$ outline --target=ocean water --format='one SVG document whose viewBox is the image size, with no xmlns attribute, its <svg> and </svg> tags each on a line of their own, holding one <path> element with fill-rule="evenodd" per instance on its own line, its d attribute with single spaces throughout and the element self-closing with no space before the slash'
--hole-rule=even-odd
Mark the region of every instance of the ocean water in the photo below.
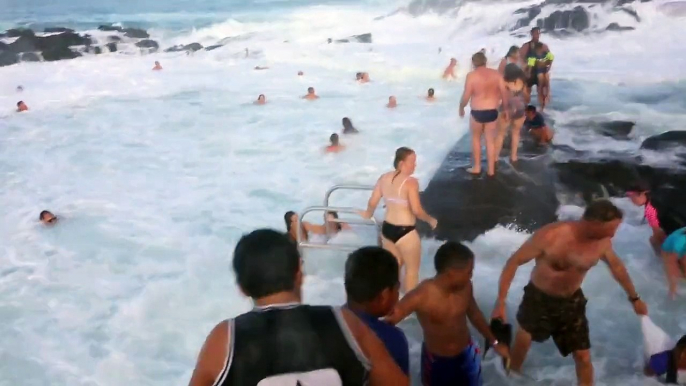
<svg viewBox="0 0 686 386">
<path fill-rule="evenodd" d="M 463 83 L 438 80 L 450 57 L 457 57 L 463 75 L 471 53 L 485 46 L 494 64 L 510 45 L 525 42 L 504 32 L 514 23 L 513 10 L 533 3 L 467 2 L 454 17 L 427 14 L 415 18 L 402 14 L 376 19 L 408 4 L 402 2 L 210 1 L 68 3 L 29 1 L 4 3 L 0 27 L 62 25 L 90 32 L 102 22 L 145 27 L 162 46 L 196 42 L 208 45 L 230 36 L 245 36 L 211 52 L 140 54 L 128 51 L 50 63 L 25 63 L 0 69 L 0 385 L 155 385 L 187 383 L 204 337 L 217 322 L 250 309 L 250 302 L 239 294 L 230 269 L 231 253 L 240 235 L 258 227 L 284 228 L 283 212 L 321 204 L 326 190 L 336 183 L 373 184 L 380 173 L 390 169 L 395 147 L 410 146 L 419 153 L 417 176 L 424 187 L 455 141 L 467 132 L 467 121 L 456 116 Z M 683 4 L 634 3 L 642 20 L 635 31 L 566 38 L 542 37 L 556 55 L 551 114 L 559 126 L 577 119 L 629 119 L 638 122 L 632 140 L 624 142 L 560 128 L 555 141 L 588 151 L 619 150 L 638 153 L 641 139 L 666 130 L 682 130 L 686 121 L 686 48 L 682 45 L 683 19 L 675 16 Z M 585 285 L 598 385 L 655 385 L 641 375 L 641 328 L 622 291 L 602 264 L 589 273 Z M 686 332 L 684 288 L 678 301 L 668 301 L 662 266 L 647 244 L 650 231 L 639 210 L 624 199 L 615 200 L 627 215 L 614 243 L 650 309 L 651 318 L 675 337 Z M 474 279 L 477 299 L 487 317 L 491 311 L 503 262 L 529 235 L 499 226 L 470 244 L 478 256 Z M 559 356 L 551 342 L 534 346 L 523 369 L 529 378 L 518 383 L 501 376 L 491 358 L 484 363 L 486 385 L 525 384 L 574 385 L 573 360 Z M 305 301 L 320 304 L 341 304 L 344 300 L 342 273 L 344 252 L 307 251 Z M 321 149 L 346 115 L 362 133 L 342 140 L 349 148 L 340 154 L 323 154 Z M 532 266 L 521 267 L 510 292 L 508 312 L 512 319 Z M 364 207 L 368 193 L 341 191 L 332 196 L 331 205 Z M 328 45 L 326 39 L 372 32 L 374 44 Z M 423 240 L 422 278 L 432 275 L 432 258 L 440 242 Z M 36 223 L 39 211 L 49 208 L 64 219 L 60 225 L 49 230 Z M 415 319 L 404 322 L 414 356 L 418 357 L 421 338 Z M 374 232 L 362 227 L 334 241 L 369 242 Z M 626 22 L 622 15 L 601 12 L 592 23 Z M 643 153 L 654 164 L 670 163 L 669 153 Z M 373 82 L 361 86 L 353 82 L 356 71 L 369 71 Z M 562 206 L 561 218 L 579 217 L 582 207 Z M 314 103 L 299 99 L 311 85 L 322 98 Z M 399 107 L 392 111 L 383 108 L 389 95 L 397 95 Z M 439 100 L 429 104 L 421 98 L 431 86 Z M 21 98 L 31 111 L 15 115 L 13 108 Z M 259 94 L 267 95 L 267 106 L 252 105 Z M 155 59 L 161 62 L 165 71 L 150 72 Z M 265 71 L 253 71 L 256 65 L 271 67 Z M 307 220 L 320 221 L 316 212 Z"/>
</svg>

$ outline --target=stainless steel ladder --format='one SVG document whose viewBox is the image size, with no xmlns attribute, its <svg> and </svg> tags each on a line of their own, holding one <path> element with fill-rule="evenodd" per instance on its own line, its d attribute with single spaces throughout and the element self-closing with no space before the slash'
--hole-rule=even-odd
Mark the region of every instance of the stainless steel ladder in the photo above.
<svg viewBox="0 0 686 386">
<path fill-rule="evenodd" d="M 312 206 L 305 209 L 299 214 L 297 224 L 297 236 L 298 248 L 302 254 L 304 248 L 332 249 L 348 251 L 354 251 L 364 245 L 342 244 L 327 244 L 330 237 L 330 228 L 326 225 L 331 222 L 338 223 L 344 223 L 368 225 L 374 225 L 377 236 L 377 245 L 381 247 L 381 240 L 380 229 L 374 218 L 368 219 L 353 219 L 345 220 L 339 219 L 327 220 L 327 212 L 349 213 L 359 215 L 359 210 L 351 207 L 335 207 L 329 206 L 330 197 L 333 192 L 340 190 L 361 190 L 372 191 L 374 186 L 348 184 L 340 184 L 332 187 L 326 192 L 323 206 Z M 327 243 L 312 243 L 302 240 L 302 228 L 301 223 L 307 214 L 316 211 L 323 212 L 324 223 L 326 230 L 326 235 Z"/>
</svg>

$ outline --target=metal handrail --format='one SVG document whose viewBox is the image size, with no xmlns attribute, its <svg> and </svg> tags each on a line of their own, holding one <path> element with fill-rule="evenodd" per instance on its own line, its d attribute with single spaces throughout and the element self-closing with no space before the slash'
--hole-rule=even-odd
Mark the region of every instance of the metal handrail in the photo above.
<svg viewBox="0 0 686 386">
<path fill-rule="evenodd" d="M 313 211 L 323 211 L 325 216 L 329 212 L 350 213 L 359 215 L 359 210 L 354 208 L 346 207 L 311 206 L 307 208 L 301 213 L 299 214 L 297 222 L 297 241 L 298 247 L 301 253 L 303 248 L 337 249 L 340 250 L 353 251 L 361 247 L 360 245 L 344 244 L 325 244 L 313 243 L 302 241 L 302 223 L 304 216 Z M 330 220 L 332 221 L 326 220 L 324 224 L 327 230 L 327 242 L 329 238 L 327 222 L 333 222 L 338 223 L 342 222 L 366 225 L 374 225 L 377 233 L 377 240 L 380 240 L 380 230 L 375 219 L 371 218 L 372 219 Z"/>
<path fill-rule="evenodd" d="M 348 184 L 340 184 L 332 186 L 326 193 L 324 200 L 324 206 L 329 208 L 329 203 L 330 197 L 332 193 L 338 190 L 367 190 L 372 191 L 376 187 L 368 185 Z M 327 227 L 326 232 L 327 239 L 330 238 L 329 230 Z M 328 213 L 324 212 L 324 220 L 326 224 L 327 218 L 327 214 Z"/>
</svg>

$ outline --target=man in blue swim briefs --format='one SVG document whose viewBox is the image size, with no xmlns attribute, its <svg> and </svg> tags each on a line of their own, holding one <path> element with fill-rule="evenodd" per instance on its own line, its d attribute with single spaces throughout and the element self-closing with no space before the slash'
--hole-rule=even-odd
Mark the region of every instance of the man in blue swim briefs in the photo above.
<svg viewBox="0 0 686 386">
<path fill-rule="evenodd" d="M 400 300 L 386 320 L 391 323 L 396 324 L 412 313 L 416 314 L 423 331 L 424 340 L 421 355 L 421 368 L 422 386 L 481 386 L 482 382 L 479 350 L 470 335 L 466 319 L 491 343 L 497 353 L 505 358 L 509 357 L 509 350 L 507 346 L 498 342 L 490 329 L 489 325 L 475 301 L 471 279 L 474 266 L 474 256 L 471 250 L 460 243 L 449 241 L 440 247 L 436 253 L 434 260 L 436 275 L 432 278 L 426 280 Z"/>
<path fill-rule="evenodd" d="M 669 295 L 673 300 L 676 296 L 677 285 L 679 278 L 686 277 L 686 227 L 672 232 L 665 240 L 662 245 L 662 256 L 669 285 Z"/>
<path fill-rule="evenodd" d="M 485 135 L 487 155 L 487 175 L 491 177 L 495 175 L 497 126 L 498 108 L 502 105 L 505 116 L 509 108 L 509 94 L 502 76 L 498 71 L 486 67 L 487 59 L 483 53 L 477 52 L 472 57 L 472 64 L 474 68 L 466 77 L 464 90 L 459 107 L 459 117 L 464 117 L 465 113 L 464 109 L 470 102 L 471 112 L 470 127 L 472 134 L 472 145 L 473 167 L 467 170 L 472 175 L 481 175 L 481 137 Z"/>
<path fill-rule="evenodd" d="M 345 265 L 345 287 L 347 300 L 346 307 L 357 315 L 377 336 L 384 344 L 390 355 L 405 374 L 409 376 L 409 347 L 407 339 L 402 330 L 397 327 L 379 319 L 389 314 L 397 303 L 399 298 L 399 263 L 392 253 L 380 247 L 371 246 L 361 248 L 350 254 Z"/>
</svg>

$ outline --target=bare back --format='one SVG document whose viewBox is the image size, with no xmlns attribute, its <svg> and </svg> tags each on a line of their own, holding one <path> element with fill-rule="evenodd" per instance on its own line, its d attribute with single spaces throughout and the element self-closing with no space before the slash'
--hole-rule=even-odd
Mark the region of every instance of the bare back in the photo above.
<svg viewBox="0 0 686 386">
<path fill-rule="evenodd" d="M 572 222 L 559 222 L 547 226 L 538 231 L 545 233 L 543 238 L 548 241 L 541 254 L 535 258 L 536 263 L 531 275 L 531 280 L 535 286 L 549 295 L 565 297 L 570 296 L 579 289 L 588 271 L 598 263 L 611 241 L 609 238 L 595 241 L 581 241 L 576 236 L 575 228 L 579 224 Z"/>
<path fill-rule="evenodd" d="M 467 80 L 471 84 L 467 86 L 471 91 L 471 100 L 470 105 L 473 110 L 482 110 L 497 109 L 500 105 L 503 93 L 502 90 L 503 85 L 502 75 L 496 70 L 481 66 L 476 69 L 469 74 Z"/>
<path fill-rule="evenodd" d="M 415 312 L 421 325 L 427 350 L 436 355 L 450 357 L 460 354 L 469 344 L 471 339 L 467 324 L 467 311 L 469 307 L 471 296 L 471 285 L 457 292 L 445 292 L 431 278 L 421 283 L 418 290 L 422 291 L 421 300 Z"/>
<path fill-rule="evenodd" d="M 416 218 L 411 209 L 409 198 L 407 183 L 412 177 L 392 171 L 383 175 L 379 181 L 381 192 L 386 205 L 386 209 L 385 220 L 395 225 L 414 225 L 416 222 Z"/>
</svg>

